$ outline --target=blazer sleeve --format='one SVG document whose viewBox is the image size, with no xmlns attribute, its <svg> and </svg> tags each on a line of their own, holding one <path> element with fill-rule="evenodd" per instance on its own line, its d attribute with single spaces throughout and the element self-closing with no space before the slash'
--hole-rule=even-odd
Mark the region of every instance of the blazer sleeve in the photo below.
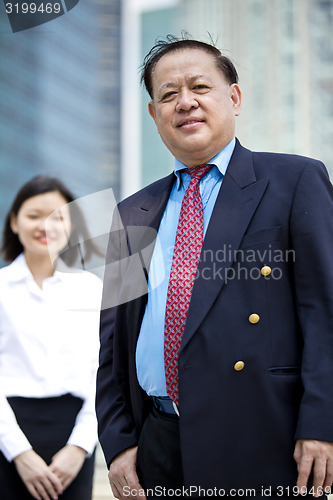
<svg viewBox="0 0 333 500">
<path fill-rule="evenodd" d="M 125 257 L 122 253 L 126 245 L 122 245 L 121 241 L 124 237 L 120 216 L 116 209 L 113 219 L 107 253 L 104 279 L 102 305 L 100 320 L 100 345 L 99 366 L 97 374 L 96 403 L 96 410 L 98 422 L 98 434 L 108 467 L 115 456 L 124 450 L 137 444 L 137 435 L 132 414 L 125 399 L 124 392 L 120 385 L 116 367 L 120 362 L 116 357 L 114 348 L 115 344 L 117 317 L 119 297 L 121 292 L 121 259 Z M 122 336 L 127 332 L 121 332 Z"/>
<path fill-rule="evenodd" d="M 333 265 L 333 188 L 324 165 L 314 160 L 302 171 L 295 191 L 290 223 L 292 243 L 295 251 L 294 268 L 294 280 L 296 305 L 300 326 L 304 341 L 301 373 L 304 390 L 301 402 L 295 439 L 314 439 L 326 441 L 333 441 L 332 409 L 333 405 Z"/>
</svg>

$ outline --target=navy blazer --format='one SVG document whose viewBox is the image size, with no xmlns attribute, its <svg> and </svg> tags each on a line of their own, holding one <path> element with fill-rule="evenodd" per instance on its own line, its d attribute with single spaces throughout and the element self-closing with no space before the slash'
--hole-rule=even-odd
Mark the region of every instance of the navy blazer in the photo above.
<svg viewBox="0 0 333 500">
<path fill-rule="evenodd" d="M 261 488 L 294 487 L 297 475 L 293 452 L 296 439 L 333 440 L 333 192 L 325 166 L 320 161 L 293 155 L 250 152 L 237 142 L 207 229 L 179 355 L 180 436 L 185 485 L 206 488 L 255 488 L 260 494 Z M 174 181 L 173 173 L 147 187 L 120 203 L 110 236 L 104 284 L 103 309 L 101 315 L 101 347 L 97 386 L 97 411 L 100 441 L 108 464 L 119 452 L 138 443 L 140 432 L 151 401 L 138 385 L 135 363 L 136 344 L 147 299 L 147 276 L 156 233 Z"/>
</svg>

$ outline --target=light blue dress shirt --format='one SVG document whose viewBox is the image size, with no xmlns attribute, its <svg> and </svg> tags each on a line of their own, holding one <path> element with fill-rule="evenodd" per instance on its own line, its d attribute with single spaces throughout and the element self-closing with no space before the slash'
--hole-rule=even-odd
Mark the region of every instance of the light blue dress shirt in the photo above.
<svg viewBox="0 0 333 500">
<path fill-rule="evenodd" d="M 187 167 L 175 159 L 175 171 L 176 179 L 162 217 L 149 271 L 148 290 L 148 299 L 136 348 L 136 362 L 138 381 L 149 396 L 167 396 L 166 383 L 164 367 L 164 324 L 168 285 L 178 223 L 183 197 L 191 179 L 190 175 L 182 170 Z M 203 226 L 205 236 L 209 222 L 224 176 L 235 146 L 235 137 L 222 151 L 207 163 L 215 165 L 203 178 L 200 183 L 200 189 L 203 205 Z"/>
</svg>

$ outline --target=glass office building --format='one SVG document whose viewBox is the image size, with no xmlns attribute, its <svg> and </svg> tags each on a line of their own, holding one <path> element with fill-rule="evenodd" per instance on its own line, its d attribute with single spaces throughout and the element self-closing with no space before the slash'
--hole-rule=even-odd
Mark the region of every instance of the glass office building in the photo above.
<svg viewBox="0 0 333 500">
<path fill-rule="evenodd" d="M 61 178 L 78 197 L 111 187 L 119 198 L 120 186 L 120 46 L 121 0 L 81 0 L 78 4 L 66 14 L 43 25 L 13 34 L 2 3 L 0 7 L 0 214 L 2 220 L 19 186 L 36 174 L 49 174 Z"/>
</svg>

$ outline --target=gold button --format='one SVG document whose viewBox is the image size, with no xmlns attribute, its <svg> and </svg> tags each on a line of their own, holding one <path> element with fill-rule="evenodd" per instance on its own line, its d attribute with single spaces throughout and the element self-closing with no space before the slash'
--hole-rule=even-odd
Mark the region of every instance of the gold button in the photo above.
<svg viewBox="0 0 333 500">
<path fill-rule="evenodd" d="M 240 371 L 243 370 L 243 369 L 245 365 L 246 364 L 242 361 L 239 361 L 235 363 L 234 368 L 236 371 Z"/>
<path fill-rule="evenodd" d="M 264 276 L 268 276 L 270 275 L 272 270 L 271 269 L 269 266 L 264 266 L 263 268 L 262 266 L 261 273 Z"/>
<path fill-rule="evenodd" d="M 255 324 L 259 322 L 260 318 L 258 314 L 251 314 L 249 317 L 249 322 L 253 324 Z"/>
</svg>

